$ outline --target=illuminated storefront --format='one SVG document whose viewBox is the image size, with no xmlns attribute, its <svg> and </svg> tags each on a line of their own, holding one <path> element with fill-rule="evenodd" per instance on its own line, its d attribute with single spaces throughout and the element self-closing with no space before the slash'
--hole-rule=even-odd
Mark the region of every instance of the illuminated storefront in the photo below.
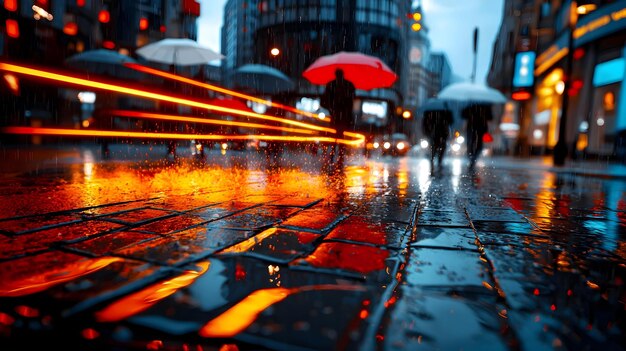
<svg viewBox="0 0 626 351">
<path fill-rule="evenodd" d="M 529 144 L 535 146 L 546 147 L 553 148 L 558 139 L 558 126 L 560 121 L 562 97 L 560 96 L 564 93 L 563 69 L 557 68 L 548 73 L 537 85 L 535 93 L 537 97 L 535 111 L 531 125 L 531 133 L 529 133 Z"/>
<path fill-rule="evenodd" d="M 626 135 L 626 94 L 622 94 L 625 70 L 626 16 L 626 1 L 619 1 L 597 7 L 595 11 L 588 13 L 579 13 L 571 36 L 573 41 L 568 45 L 568 30 L 564 25 L 568 20 L 568 1 L 564 4 L 556 15 L 555 26 L 557 34 L 552 42 L 539 52 L 535 65 L 535 77 L 537 84 L 534 90 L 534 97 L 530 104 L 532 111 L 532 120 L 526 133 L 530 145 L 550 151 L 559 139 L 559 125 L 561 114 L 563 94 L 568 94 L 569 98 L 566 132 L 566 144 L 571 151 L 601 157 L 607 157 L 617 154 L 619 145 L 626 145 L 623 140 Z M 567 56 L 572 58 L 571 77 L 565 76 Z M 568 91 L 564 91 L 564 79 L 570 79 Z"/>
</svg>

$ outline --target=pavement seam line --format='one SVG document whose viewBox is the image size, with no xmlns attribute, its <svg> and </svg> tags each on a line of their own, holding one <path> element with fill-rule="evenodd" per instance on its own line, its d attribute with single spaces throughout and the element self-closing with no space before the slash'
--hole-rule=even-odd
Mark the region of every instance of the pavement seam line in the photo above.
<svg viewBox="0 0 626 351">
<path fill-rule="evenodd" d="M 390 299 L 399 285 L 399 281 L 395 277 L 397 276 L 401 262 L 399 258 L 395 260 L 395 264 L 392 273 L 392 279 L 381 296 L 380 302 L 378 304 L 372 311 L 368 327 L 364 333 L 364 337 L 359 349 L 365 351 L 372 351 L 376 349 L 376 334 L 381 325 L 382 320 L 386 312 L 385 302 Z M 415 206 L 411 217 L 410 229 L 408 239 L 403 240 L 402 246 L 406 252 L 406 256 L 410 255 L 410 240 L 415 237 L 417 230 L 417 220 L 419 212 L 420 203 L 418 202 Z M 402 257 L 402 253 L 399 253 L 398 257 Z"/>
</svg>

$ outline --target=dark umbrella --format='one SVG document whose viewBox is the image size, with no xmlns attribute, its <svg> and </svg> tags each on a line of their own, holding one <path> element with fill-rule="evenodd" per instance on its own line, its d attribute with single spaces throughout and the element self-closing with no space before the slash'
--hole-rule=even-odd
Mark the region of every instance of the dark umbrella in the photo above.
<svg viewBox="0 0 626 351">
<path fill-rule="evenodd" d="M 135 79 L 140 77 L 140 73 L 123 65 L 127 63 L 136 63 L 136 61 L 130 57 L 126 56 L 114 51 L 103 49 L 97 49 L 83 52 L 69 57 L 65 62 L 66 66 L 90 73 L 102 75 L 107 75 L 119 78 Z"/>
<path fill-rule="evenodd" d="M 445 100 L 433 98 L 429 99 L 421 105 L 418 109 L 418 111 L 422 113 L 426 111 L 431 111 L 450 110 L 450 106 L 448 101 L 446 100 Z"/>
<path fill-rule="evenodd" d="M 292 90 L 295 86 L 294 82 L 282 72 L 274 68 L 260 64 L 246 64 L 236 69 L 229 77 L 229 79 L 233 86 L 250 89 L 258 93 L 275 94 Z"/>
</svg>

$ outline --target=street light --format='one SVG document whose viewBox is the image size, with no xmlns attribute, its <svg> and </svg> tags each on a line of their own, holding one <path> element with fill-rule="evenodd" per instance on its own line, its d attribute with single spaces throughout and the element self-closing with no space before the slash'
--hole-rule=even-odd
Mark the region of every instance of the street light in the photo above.
<svg viewBox="0 0 626 351">
<path fill-rule="evenodd" d="M 596 6 L 592 1 L 586 0 L 577 1 L 573 0 L 570 5 L 569 13 L 567 49 L 565 60 L 565 69 L 562 87 L 563 93 L 561 113 L 559 124 L 559 129 L 558 140 L 553 151 L 553 164 L 557 166 L 563 166 L 568 153 L 566 142 L 567 119 L 571 81 L 573 57 L 573 33 L 576 28 L 579 14 L 584 15 L 594 10 Z M 560 85 L 559 90 L 562 90 Z"/>
</svg>

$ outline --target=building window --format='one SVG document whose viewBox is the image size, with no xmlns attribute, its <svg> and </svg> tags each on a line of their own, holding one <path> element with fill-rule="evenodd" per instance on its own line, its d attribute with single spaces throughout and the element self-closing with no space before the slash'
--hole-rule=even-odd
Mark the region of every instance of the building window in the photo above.
<svg viewBox="0 0 626 351">
<path fill-rule="evenodd" d="M 541 17 L 544 18 L 550 16 L 551 9 L 551 5 L 549 1 L 544 1 L 541 5 Z"/>
</svg>

